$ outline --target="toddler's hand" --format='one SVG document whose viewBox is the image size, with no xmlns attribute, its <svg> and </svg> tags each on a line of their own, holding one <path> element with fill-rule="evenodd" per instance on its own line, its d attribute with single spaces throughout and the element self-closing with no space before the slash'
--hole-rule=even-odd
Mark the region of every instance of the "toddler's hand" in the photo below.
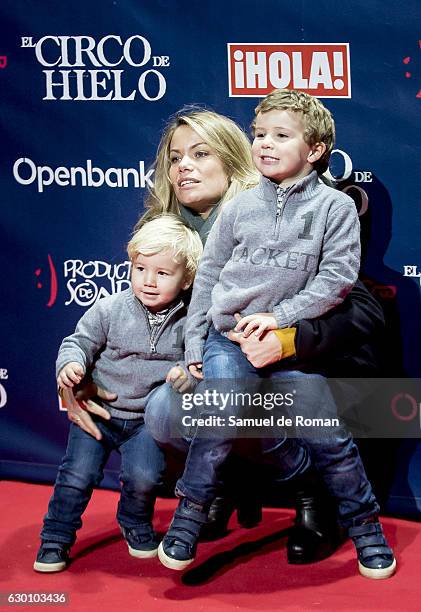
<svg viewBox="0 0 421 612">
<path fill-rule="evenodd" d="M 190 364 L 188 367 L 190 373 L 197 379 L 201 380 L 203 379 L 202 368 L 202 363 L 197 363 L 195 364 Z"/>
<path fill-rule="evenodd" d="M 174 366 L 168 373 L 166 378 L 166 382 L 171 384 L 174 390 L 180 393 L 183 393 L 191 389 L 191 383 L 185 370 L 180 366 Z"/>
<path fill-rule="evenodd" d="M 82 379 L 85 373 L 83 366 L 77 362 L 69 362 L 60 372 L 57 378 L 57 382 L 60 388 L 70 388 L 78 384 Z"/>
<path fill-rule="evenodd" d="M 235 333 L 243 330 L 244 337 L 248 337 L 254 329 L 254 335 L 259 338 L 260 338 L 265 331 L 277 329 L 277 323 L 275 317 L 272 313 L 255 313 L 255 314 L 246 316 L 240 319 L 234 329 Z"/>
</svg>

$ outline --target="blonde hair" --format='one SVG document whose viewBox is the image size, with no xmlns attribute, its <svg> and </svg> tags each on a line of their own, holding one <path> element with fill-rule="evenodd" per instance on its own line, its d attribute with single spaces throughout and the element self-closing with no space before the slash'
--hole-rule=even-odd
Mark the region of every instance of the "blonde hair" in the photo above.
<svg viewBox="0 0 421 612">
<path fill-rule="evenodd" d="M 326 150 L 323 154 L 320 159 L 313 163 L 314 169 L 320 174 L 326 171 L 335 140 L 335 124 L 332 116 L 329 110 L 316 98 L 306 93 L 295 90 L 279 89 L 275 89 L 264 98 L 255 109 L 256 116 L 260 113 L 265 113 L 274 110 L 286 110 L 300 115 L 304 126 L 304 140 L 310 147 L 319 142 L 326 144 Z M 253 131 L 255 126 L 255 118 L 252 124 Z"/>
<path fill-rule="evenodd" d="M 174 260 L 178 263 L 185 265 L 186 271 L 186 280 L 191 283 L 193 281 L 203 249 L 202 243 L 198 233 L 184 224 L 180 217 L 172 214 L 163 214 L 146 223 L 138 230 L 133 235 L 127 246 L 127 250 L 129 257 L 132 261 L 136 258 L 138 254 L 147 255 L 151 255 L 168 251 L 172 252 Z"/>
<path fill-rule="evenodd" d="M 169 154 L 171 141 L 175 131 L 180 126 L 187 125 L 197 133 L 208 146 L 212 148 L 220 159 L 228 178 L 229 187 L 221 199 L 221 203 L 227 201 L 240 192 L 256 185 L 259 179 L 259 175 L 253 164 L 250 143 L 246 135 L 236 123 L 228 118 L 215 112 L 198 107 L 185 107 L 170 119 L 164 130 L 158 148 L 155 164 L 154 186 L 146 199 L 146 206 L 149 211 L 144 218 L 151 218 L 164 212 L 180 214 L 180 208 L 169 178 L 170 159 Z M 144 219 L 140 219 L 136 227 L 140 225 Z"/>
</svg>

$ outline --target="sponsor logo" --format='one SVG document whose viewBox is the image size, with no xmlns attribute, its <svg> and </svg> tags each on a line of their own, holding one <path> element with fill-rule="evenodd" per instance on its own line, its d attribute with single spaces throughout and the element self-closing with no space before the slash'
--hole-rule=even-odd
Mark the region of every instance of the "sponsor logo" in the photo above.
<svg viewBox="0 0 421 612">
<path fill-rule="evenodd" d="M 228 59 L 229 93 L 230 97 L 264 97 L 275 88 L 287 88 L 301 90 L 320 98 L 329 97 L 351 98 L 351 92 L 349 43 L 273 43 L 267 44 L 245 43 L 228 43 Z"/>
<path fill-rule="evenodd" d="M 0 382 L 0 408 L 2 408 L 6 405 L 7 401 L 7 393 L 5 387 Z M 0 380 L 4 381 L 9 379 L 8 378 L 8 370 L 4 368 L 0 368 Z"/>
<path fill-rule="evenodd" d="M 418 271 L 417 265 L 405 265 L 404 267 L 404 271 L 403 273 L 404 277 L 418 278 L 421 287 L 421 272 Z"/>
<path fill-rule="evenodd" d="M 58 395 L 59 412 L 60 411 L 67 412 L 68 408 L 68 406 L 65 400 L 60 397 L 60 395 Z"/>
<path fill-rule="evenodd" d="M 50 254 L 47 255 L 49 270 L 49 296 L 48 300 L 46 304 L 47 307 L 52 307 L 56 300 L 58 287 L 56 270 L 51 256 Z M 36 284 L 38 290 L 43 288 L 43 283 L 41 279 L 42 269 L 38 267 L 35 271 L 35 275 L 37 280 Z"/>
<path fill-rule="evenodd" d="M 119 263 L 110 263 L 98 260 L 85 262 L 79 259 L 67 260 L 63 262 L 63 276 L 58 275 L 52 256 L 47 254 L 48 267 L 46 273 L 42 267 L 35 269 L 36 287 L 46 293 L 46 306 L 51 308 L 57 301 L 59 285 L 64 284 L 67 294 L 64 303 L 65 307 L 74 304 L 85 308 L 91 306 L 100 298 L 117 293 L 129 287 L 130 283 L 131 262 L 127 261 Z"/>
<path fill-rule="evenodd" d="M 162 71 L 170 66 L 170 56 L 153 55 L 150 43 L 144 36 L 136 34 L 125 39 L 118 35 L 109 34 L 98 40 L 91 36 L 80 36 L 46 35 L 35 41 L 32 36 L 21 37 L 21 47 L 34 50 L 36 59 L 43 68 L 45 87 L 43 101 L 133 101 L 140 97 L 151 102 L 162 99 L 166 92 L 166 79 Z"/>
<path fill-rule="evenodd" d="M 131 262 L 127 261 L 117 264 L 112 264 L 101 261 L 90 261 L 85 263 L 81 260 L 66 260 L 63 265 L 64 278 L 69 295 L 69 297 L 65 302 L 66 307 L 73 303 L 83 307 L 89 307 L 102 297 L 120 292 L 130 286 L 130 280 Z"/>
<path fill-rule="evenodd" d="M 59 411 L 62 411 L 67 412 L 67 405 L 64 400 L 62 400 L 58 395 Z"/>
<path fill-rule="evenodd" d="M 105 169 L 93 165 L 92 160 L 87 160 L 84 166 L 70 167 L 61 166 L 54 168 L 47 165 L 38 166 L 30 158 L 20 158 L 13 164 L 13 176 L 18 183 L 26 186 L 35 183 L 37 187 L 38 193 L 44 193 L 44 188 L 53 185 L 61 187 L 92 187 L 96 188 L 104 186 L 115 188 L 137 188 L 154 187 L 151 179 L 154 169 L 150 169 L 145 172 L 145 161 L 138 161 L 138 167 L 124 168 L 113 167 Z"/>
<path fill-rule="evenodd" d="M 354 183 L 372 183 L 372 172 L 366 171 L 354 171 L 352 160 L 348 153 L 340 149 L 333 149 L 331 155 L 329 167 L 325 174 L 330 179 L 338 184 L 338 188 L 354 199 L 358 211 L 358 215 L 361 217 L 367 212 L 369 204 L 369 199 L 366 190 L 358 184 L 348 184 L 342 188 L 341 183 L 349 179 L 353 179 Z M 334 167 L 335 171 L 331 168 Z"/>
<path fill-rule="evenodd" d="M 413 77 L 414 70 L 419 72 L 419 68 L 417 71 L 417 62 L 414 63 L 412 56 L 406 56 L 402 61 L 405 67 L 405 78 L 410 79 Z M 415 97 L 421 100 L 421 89 L 418 89 Z M 418 50 L 421 50 L 421 40 L 418 40 Z M 419 58 L 418 54 L 417 55 Z"/>
<path fill-rule="evenodd" d="M 390 407 L 393 415 L 398 421 L 408 422 L 413 420 L 418 417 L 420 430 L 421 428 L 421 403 L 418 403 L 416 399 L 411 394 L 402 392 L 393 396 Z"/>
</svg>

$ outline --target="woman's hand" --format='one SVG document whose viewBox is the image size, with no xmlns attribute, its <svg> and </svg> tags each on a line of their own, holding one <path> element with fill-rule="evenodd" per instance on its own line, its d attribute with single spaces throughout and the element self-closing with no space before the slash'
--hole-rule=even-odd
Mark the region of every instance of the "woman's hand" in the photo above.
<svg viewBox="0 0 421 612">
<path fill-rule="evenodd" d="M 246 338 L 254 331 L 254 335 L 259 339 L 265 331 L 277 329 L 277 323 L 273 313 L 256 313 L 240 318 L 234 330 L 236 332 L 243 331 L 243 333 Z"/>
<path fill-rule="evenodd" d="M 106 391 L 96 385 L 92 382 L 89 382 L 84 385 L 74 394 L 73 389 L 69 388 L 60 389 L 60 394 L 67 407 L 68 419 L 98 440 L 102 439 L 102 434 L 91 417 L 90 413 L 96 415 L 105 420 L 109 420 L 111 418 L 109 413 L 106 409 L 94 402 L 91 398 L 97 396 L 107 401 L 111 401 L 116 399 L 118 395 Z"/>
<path fill-rule="evenodd" d="M 252 365 L 257 368 L 262 368 L 278 361 L 282 359 L 282 345 L 276 334 L 272 331 L 267 332 L 263 337 L 257 338 L 254 334 L 248 337 L 244 337 L 244 334 L 230 331 L 227 336 L 232 341 L 238 343 L 242 351 Z"/>
<path fill-rule="evenodd" d="M 197 363 L 195 364 L 190 364 L 188 367 L 189 371 L 195 378 L 199 380 L 203 380 L 202 365 L 202 363 Z"/>
<path fill-rule="evenodd" d="M 282 344 L 277 335 L 271 331 L 267 332 L 260 339 L 253 335 L 247 337 L 242 333 L 232 330 L 226 335 L 230 340 L 239 344 L 242 351 L 253 366 L 257 368 L 261 368 L 276 362 L 282 359 Z M 241 319 L 241 316 L 236 312 L 235 317 L 238 323 Z"/>
<path fill-rule="evenodd" d="M 190 390 L 192 387 L 191 381 L 189 379 L 187 372 L 180 366 L 175 366 L 170 369 L 167 375 L 166 380 L 167 383 L 170 383 L 174 390 L 180 393 L 183 393 Z"/>
</svg>

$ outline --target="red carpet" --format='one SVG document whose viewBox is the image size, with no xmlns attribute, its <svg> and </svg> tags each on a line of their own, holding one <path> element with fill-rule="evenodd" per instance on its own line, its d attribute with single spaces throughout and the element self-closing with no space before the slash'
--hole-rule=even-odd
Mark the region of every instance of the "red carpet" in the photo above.
<svg viewBox="0 0 421 612">
<path fill-rule="evenodd" d="M 280 610 L 353 610 L 420 610 L 421 584 L 419 577 L 421 558 L 421 524 L 397 519 L 384 518 L 385 531 L 395 550 L 399 570 L 391 580 L 375 581 L 358 576 L 352 543 L 347 543 L 331 558 L 317 564 L 302 566 L 289 566 L 286 562 L 285 531 L 291 524 L 291 510 L 265 509 L 263 524 L 252 530 L 239 529 L 234 519 L 231 533 L 221 541 L 201 545 L 196 562 L 189 571 L 179 574 L 166 569 L 156 559 L 144 561 L 133 559 L 129 555 L 114 518 L 118 494 L 110 491 L 96 491 L 85 515 L 84 524 L 72 552 L 73 561 L 67 570 L 59 574 L 41 575 L 34 572 L 32 566 L 39 543 L 39 531 L 52 487 L 9 482 L 0 482 L 2 516 L 0 531 L 0 592 L 68 592 L 70 603 L 65 609 L 75 611 L 140 610 L 144 612 L 174 610 L 192 611 L 259 610 L 265 611 Z M 155 525 L 158 531 L 165 531 L 175 505 L 175 500 L 158 500 Z M 34 609 L 48 609 L 44 605 Z"/>
</svg>

